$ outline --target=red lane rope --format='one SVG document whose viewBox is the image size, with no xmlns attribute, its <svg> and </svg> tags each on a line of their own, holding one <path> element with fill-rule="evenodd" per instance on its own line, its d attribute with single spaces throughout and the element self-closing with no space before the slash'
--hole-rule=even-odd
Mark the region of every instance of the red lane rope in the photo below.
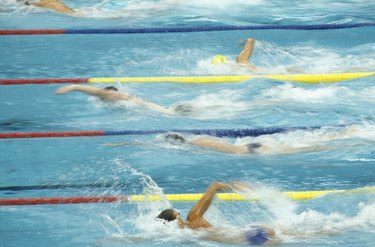
<svg viewBox="0 0 375 247">
<path fill-rule="evenodd" d="M 68 131 L 64 132 L 10 132 L 0 133 L 0 139 L 19 138 L 32 138 L 51 137 L 68 137 L 89 136 L 101 136 L 105 135 L 105 131 Z"/>
<path fill-rule="evenodd" d="M 87 83 L 89 79 L 90 78 L 45 78 L 41 79 L 0 79 L 0 85 L 12 85 L 31 84 L 44 84 L 63 83 Z"/>
<path fill-rule="evenodd" d="M 25 35 L 42 34 L 65 34 L 65 30 L 61 29 L 52 29 L 48 30 L 0 30 L 0 35 Z"/>
<path fill-rule="evenodd" d="M 18 198 L 0 199 L 0 205 L 8 206 L 13 205 L 35 205 L 56 204 L 69 204 L 92 203 L 103 203 L 124 202 L 128 202 L 130 201 L 128 196 L 78 196 L 76 197 L 59 197 L 37 198 Z"/>
</svg>

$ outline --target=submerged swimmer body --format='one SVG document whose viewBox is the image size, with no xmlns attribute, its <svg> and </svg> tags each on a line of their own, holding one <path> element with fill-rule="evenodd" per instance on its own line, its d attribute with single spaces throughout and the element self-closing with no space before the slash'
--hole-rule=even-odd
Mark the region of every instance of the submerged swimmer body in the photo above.
<svg viewBox="0 0 375 247">
<path fill-rule="evenodd" d="M 48 9 L 53 10 L 57 12 L 66 14 L 75 15 L 76 13 L 76 11 L 58 0 L 18 0 L 17 2 L 27 5 L 31 5 L 34 6 Z"/>
<path fill-rule="evenodd" d="M 202 239 L 225 243 L 248 243 L 254 245 L 260 245 L 275 239 L 275 231 L 271 228 L 267 226 L 254 226 L 249 230 L 241 232 L 235 236 L 231 234 L 226 235 L 222 233 L 224 229 L 217 228 L 210 224 L 203 216 L 210 206 L 217 192 L 221 190 L 240 190 L 249 189 L 249 186 L 241 183 L 233 183 L 229 184 L 227 183 L 215 182 L 210 185 L 203 196 L 191 209 L 185 221 L 181 217 L 179 213 L 174 209 L 167 209 L 161 212 L 156 218 L 169 222 L 177 220 L 179 228 L 187 228 L 198 231 L 203 232 Z"/>
</svg>

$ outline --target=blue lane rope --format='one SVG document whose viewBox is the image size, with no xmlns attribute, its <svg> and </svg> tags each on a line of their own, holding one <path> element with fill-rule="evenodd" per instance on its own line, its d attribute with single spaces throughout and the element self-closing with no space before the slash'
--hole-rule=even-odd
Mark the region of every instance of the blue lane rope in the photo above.
<svg viewBox="0 0 375 247">
<path fill-rule="evenodd" d="M 249 30 L 320 30 L 337 29 L 354 28 L 375 26 L 375 22 L 371 22 L 367 23 L 338 24 L 318 24 L 296 25 L 258 25 L 236 26 L 220 26 L 176 27 L 143 28 L 109 28 L 87 29 L 58 29 L 24 30 L 0 30 L 0 35 L 48 35 L 75 34 L 122 34 L 157 33 L 174 33 L 197 32 L 224 31 Z"/>
<path fill-rule="evenodd" d="M 256 136 L 272 134 L 279 133 L 296 130 L 313 130 L 322 127 L 318 126 L 311 127 L 274 127 L 266 128 L 244 129 L 192 129 L 150 130 L 121 130 L 117 131 L 105 130 L 83 131 L 69 131 L 47 132 L 0 132 L 0 139 L 17 138 L 43 138 L 66 137 L 77 137 L 100 136 L 127 135 L 145 135 L 160 134 L 170 132 L 174 132 L 191 134 L 198 135 L 208 135 L 220 137 L 235 137 Z"/>
<path fill-rule="evenodd" d="M 152 28 L 119 28 L 97 29 L 66 29 L 65 32 L 67 34 L 89 34 L 120 33 L 166 33 L 189 32 L 198 32 L 221 31 L 250 30 L 312 30 L 319 30 L 338 29 L 351 28 L 364 27 L 375 26 L 375 23 L 356 23 L 352 24 L 322 24 L 300 25 L 259 25 L 237 26 L 216 26 L 194 27 L 174 27 Z"/>
<path fill-rule="evenodd" d="M 160 134 L 170 132 L 182 133 L 198 135 L 207 135 L 219 137 L 234 137 L 232 138 L 250 136 L 254 137 L 262 135 L 266 135 L 285 132 L 289 131 L 300 130 L 310 130 L 322 128 L 319 126 L 313 126 L 311 127 L 273 127 L 267 128 L 245 129 L 194 129 L 188 130 L 184 129 L 164 130 L 144 130 L 136 131 L 132 130 L 118 131 L 104 131 L 104 135 L 145 135 Z"/>
</svg>

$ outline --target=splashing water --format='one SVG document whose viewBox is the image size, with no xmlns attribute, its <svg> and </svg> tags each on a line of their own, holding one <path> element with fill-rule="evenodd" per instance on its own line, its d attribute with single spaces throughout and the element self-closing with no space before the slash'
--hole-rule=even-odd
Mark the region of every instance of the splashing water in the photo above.
<svg viewBox="0 0 375 247">
<path fill-rule="evenodd" d="M 240 238 L 247 229 L 255 225 L 267 225 L 275 229 L 277 233 L 277 240 L 284 242 L 299 242 L 314 241 L 316 237 L 320 236 L 320 241 L 329 241 L 325 237 L 347 231 L 375 231 L 375 201 L 358 202 L 358 212 L 352 216 L 348 216 L 338 211 L 324 213 L 313 209 L 305 208 L 301 210 L 298 203 L 287 198 L 277 189 L 254 183 L 249 190 L 236 191 L 244 197 L 250 199 L 256 197 L 257 201 L 228 202 L 215 200 L 205 215 L 206 219 L 215 226 L 217 232 L 229 238 L 236 236 Z M 134 220 L 127 221 L 127 226 L 121 226 L 114 217 L 106 215 L 101 216 L 108 236 L 116 241 L 132 243 L 136 241 L 150 241 L 164 243 L 192 243 L 202 245 L 213 244 L 204 240 L 207 236 L 204 231 L 200 232 L 179 228 L 176 221 L 166 224 L 155 219 L 156 215 L 165 208 L 171 208 L 171 205 L 166 199 L 160 202 L 148 201 L 136 204 L 136 211 L 132 211 L 126 218 Z M 138 178 L 143 187 L 143 194 L 156 194 L 164 197 L 162 190 L 153 180 L 150 176 L 139 171 L 119 160 L 113 161 L 123 173 L 129 173 Z M 178 206 L 186 209 L 178 210 L 187 214 L 191 206 L 190 202 L 188 205 L 184 204 Z M 136 228 L 130 231 L 130 225 Z"/>
</svg>

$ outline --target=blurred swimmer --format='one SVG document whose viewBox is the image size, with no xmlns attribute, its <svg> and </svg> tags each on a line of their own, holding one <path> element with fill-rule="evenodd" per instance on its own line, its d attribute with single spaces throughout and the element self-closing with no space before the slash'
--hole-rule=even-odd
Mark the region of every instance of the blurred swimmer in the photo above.
<svg viewBox="0 0 375 247">
<path fill-rule="evenodd" d="M 241 231 L 237 234 L 231 234 L 225 235 L 225 229 L 220 229 L 220 227 L 215 227 L 208 222 L 203 216 L 210 206 L 217 192 L 221 190 L 247 190 L 252 189 L 247 184 L 241 183 L 229 183 L 215 182 L 209 185 L 204 195 L 191 209 L 185 221 L 181 217 L 177 210 L 173 209 L 167 209 L 161 212 L 157 217 L 158 220 L 162 220 L 165 222 L 169 222 L 177 220 L 178 226 L 181 228 L 188 228 L 194 230 L 205 231 L 201 238 L 207 240 L 225 243 L 231 243 L 236 244 L 247 243 L 253 245 L 261 245 L 273 241 L 275 237 L 275 230 L 267 226 L 262 225 L 258 226 L 252 226 L 250 229 Z"/>
<path fill-rule="evenodd" d="M 245 137 L 246 144 L 236 145 L 228 142 L 221 138 L 203 135 L 188 136 L 189 138 L 185 137 L 178 133 L 168 133 L 163 137 L 165 141 L 174 144 L 186 144 L 206 149 L 224 153 L 243 155 L 267 155 L 288 154 L 310 152 L 316 152 L 333 149 L 338 146 L 325 145 L 324 142 L 334 141 L 342 139 L 355 137 L 357 132 L 360 138 L 361 131 L 360 128 L 354 125 L 334 131 L 310 132 L 309 133 L 305 130 L 302 131 L 308 134 L 304 135 L 300 134 L 301 139 L 299 140 L 295 135 L 292 142 L 289 140 L 280 140 L 280 136 L 276 137 L 275 135 L 280 135 L 280 133 L 276 134 L 264 135 L 261 139 L 256 137 Z M 112 143 L 104 145 L 111 147 L 133 145 L 130 143 Z M 348 147 L 359 145 L 358 144 L 346 145 Z M 142 145 L 138 143 L 137 145 Z"/>
<path fill-rule="evenodd" d="M 156 112 L 172 115 L 176 114 L 181 115 L 188 115 L 192 108 L 189 104 L 181 104 L 173 105 L 169 107 L 164 107 L 154 103 L 146 101 L 138 97 L 118 91 L 118 89 L 112 86 L 104 88 L 100 88 L 92 86 L 84 85 L 79 85 L 73 84 L 75 85 L 70 85 L 58 88 L 55 94 L 65 94 L 74 91 L 80 92 L 100 98 L 101 100 L 114 102 L 119 101 L 128 101 L 133 103 L 139 106 L 147 108 Z"/>
<path fill-rule="evenodd" d="M 243 155 L 254 154 L 262 155 L 266 154 L 270 155 L 275 154 L 286 154 L 308 152 L 314 152 L 332 149 L 333 147 L 321 144 L 322 142 L 333 141 L 353 136 L 358 129 L 354 126 L 350 126 L 340 130 L 314 134 L 314 138 L 319 140 L 318 144 L 313 141 L 309 143 L 306 139 L 302 145 L 297 145 L 287 142 L 283 142 L 278 140 L 271 135 L 267 135 L 267 138 L 264 138 L 260 141 L 254 137 L 246 137 L 247 144 L 241 145 L 237 145 L 227 142 L 221 138 L 200 135 L 194 136 L 188 139 L 177 133 L 170 133 L 165 136 L 165 140 L 170 142 L 188 144 L 199 147 L 220 152 Z M 119 146 L 122 144 L 113 144 L 110 146 Z"/>
<path fill-rule="evenodd" d="M 17 0 L 17 2 L 27 5 L 31 5 L 34 6 L 48 9 L 53 10 L 60 13 L 68 14 L 72 15 L 76 14 L 76 11 L 58 0 Z"/>
<path fill-rule="evenodd" d="M 301 147 L 297 147 L 289 146 L 284 144 L 284 146 L 278 145 L 273 145 L 262 143 L 258 141 L 254 142 L 251 141 L 247 144 L 243 145 L 235 145 L 231 143 L 227 142 L 221 138 L 212 137 L 208 136 L 196 136 L 188 140 L 179 134 L 170 134 L 166 136 L 166 140 L 169 141 L 173 140 L 199 147 L 219 152 L 236 154 L 240 155 L 255 154 L 284 154 L 304 152 L 315 151 L 319 151 L 324 149 L 323 146 Z"/>
<path fill-rule="evenodd" d="M 240 65 L 243 65 L 252 70 L 256 70 L 256 68 L 255 66 L 250 64 L 249 61 L 253 51 L 254 43 L 255 42 L 254 39 L 250 38 L 248 38 L 241 52 L 237 57 L 236 59 L 236 63 Z M 221 55 L 217 55 L 212 58 L 212 64 L 229 64 L 230 62 L 230 60 L 225 56 Z"/>
</svg>

